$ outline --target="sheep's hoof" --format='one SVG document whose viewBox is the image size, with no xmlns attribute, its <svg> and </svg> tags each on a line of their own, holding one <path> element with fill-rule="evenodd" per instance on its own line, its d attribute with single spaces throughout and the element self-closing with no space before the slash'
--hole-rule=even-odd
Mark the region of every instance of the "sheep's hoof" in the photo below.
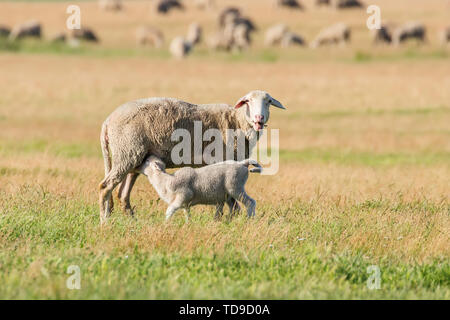
<svg viewBox="0 0 450 320">
<path fill-rule="evenodd" d="M 135 216 L 134 215 L 135 209 L 135 207 L 131 208 L 132 207 L 124 207 L 126 208 L 122 208 L 123 212 L 127 215 L 131 217 Z"/>
</svg>

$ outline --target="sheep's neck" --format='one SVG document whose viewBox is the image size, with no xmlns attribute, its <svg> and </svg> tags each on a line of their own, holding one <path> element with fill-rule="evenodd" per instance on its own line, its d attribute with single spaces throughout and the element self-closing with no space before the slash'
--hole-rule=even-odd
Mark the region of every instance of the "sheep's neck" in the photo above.
<svg viewBox="0 0 450 320">
<path fill-rule="evenodd" d="M 243 107 L 239 109 L 231 109 L 232 114 L 233 115 L 229 118 L 234 120 L 234 127 L 241 130 L 244 133 L 246 141 L 246 153 L 245 158 L 248 158 L 252 153 L 252 151 L 255 146 L 261 135 L 255 130 L 254 130 L 253 126 L 248 123 L 246 116 L 246 109 Z"/>
<path fill-rule="evenodd" d="M 246 110 L 243 106 L 242 108 L 235 110 L 237 109 L 232 109 L 232 111 L 236 113 L 236 115 L 235 119 L 237 120 L 237 124 L 236 128 L 239 128 L 246 133 L 246 137 L 247 136 L 247 132 L 250 130 L 254 131 L 253 127 L 249 124 L 246 118 Z"/>
<path fill-rule="evenodd" d="M 157 170 L 153 170 L 152 174 L 148 175 L 149 180 L 151 184 L 152 184 L 160 198 L 166 202 L 166 203 L 170 203 L 171 201 L 170 197 L 170 193 L 167 188 L 167 186 L 173 177 L 173 176 L 165 172 Z"/>
</svg>

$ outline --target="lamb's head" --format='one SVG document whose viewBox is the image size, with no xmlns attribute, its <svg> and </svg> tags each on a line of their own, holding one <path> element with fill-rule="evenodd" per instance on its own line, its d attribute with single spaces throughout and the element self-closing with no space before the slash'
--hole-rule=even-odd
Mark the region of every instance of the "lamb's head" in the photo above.
<svg viewBox="0 0 450 320">
<path fill-rule="evenodd" d="M 234 108 L 239 108 L 245 106 L 245 116 L 247 121 L 252 128 L 256 131 L 262 130 L 265 123 L 267 123 L 270 114 L 269 109 L 270 105 L 277 107 L 277 108 L 286 109 L 280 102 L 272 97 L 265 91 L 256 90 L 250 92 L 239 100 L 236 104 Z"/>
<path fill-rule="evenodd" d="M 137 170 L 139 172 L 144 174 L 148 176 L 155 172 L 156 171 L 160 171 L 164 172 L 165 168 L 166 167 L 164 162 L 159 158 L 155 156 L 151 155 L 152 156 L 149 156 Z"/>
</svg>

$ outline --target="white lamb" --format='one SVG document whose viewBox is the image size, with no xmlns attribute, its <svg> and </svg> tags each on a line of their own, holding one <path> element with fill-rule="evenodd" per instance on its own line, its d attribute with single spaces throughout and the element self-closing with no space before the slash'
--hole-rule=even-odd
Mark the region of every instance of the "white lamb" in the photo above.
<svg viewBox="0 0 450 320">
<path fill-rule="evenodd" d="M 235 161 L 231 160 L 210 165 L 199 168 L 184 167 L 171 174 L 165 172 L 165 163 L 156 156 L 150 156 L 146 160 L 136 171 L 146 175 L 158 194 L 169 206 L 166 211 L 166 221 L 179 209 L 183 208 L 189 217 L 189 208 L 194 205 L 200 204 L 211 205 L 216 205 L 216 219 L 220 217 L 223 213 L 223 209 L 225 202 L 229 207 L 231 217 L 233 214 L 233 209 L 234 199 L 241 201 L 245 206 L 247 210 L 247 216 L 251 217 L 255 215 L 255 211 L 256 201 L 245 193 L 245 184 L 247 181 L 249 172 L 261 172 L 262 168 L 255 160 L 248 159 L 241 161 Z M 248 170 L 249 165 L 256 167 Z"/>
</svg>

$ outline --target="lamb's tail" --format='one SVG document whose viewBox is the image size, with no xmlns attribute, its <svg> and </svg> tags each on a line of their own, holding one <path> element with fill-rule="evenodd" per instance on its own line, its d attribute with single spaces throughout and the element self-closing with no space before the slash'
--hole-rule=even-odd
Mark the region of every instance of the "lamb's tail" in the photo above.
<svg viewBox="0 0 450 320">
<path fill-rule="evenodd" d="M 262 167 L 256 160 L 251 159 L 247 159 L 242 161 L 243 165 L 246 165 L 244 166 L 249 167 L 251 165 L 255 167 L 256 168 L 251 168 L 249 171 L 252 173 L 261 173 L 263 168 Z"/>
</svg>

